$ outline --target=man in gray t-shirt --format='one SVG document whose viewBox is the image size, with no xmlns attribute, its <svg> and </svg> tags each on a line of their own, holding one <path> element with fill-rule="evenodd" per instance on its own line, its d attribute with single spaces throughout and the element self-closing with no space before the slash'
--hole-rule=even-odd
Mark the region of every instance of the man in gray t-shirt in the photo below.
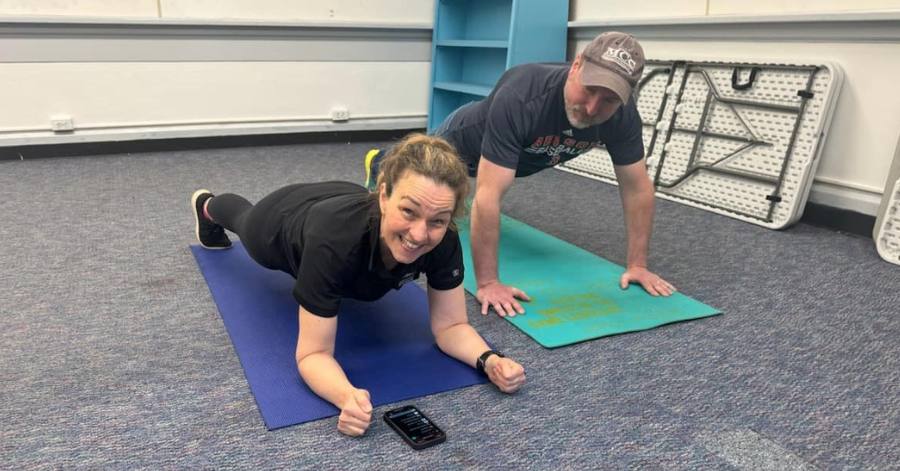
<svg viewBox="0 0 900 471">
<path fill-rule="evenodd" d="M 502 316 L 525 312 L 518 299 L 529 300 L 527 294 L 517 288 L 502 284 L 499 278 L 497 260 L 499 237 L 500 200 L 516 177 L 523 177 L 574 158 L 596 146 L 604 145 L 612 158 L 623 204 L 628 242 L 627 269 L 619 281 L 623 290 L 630 283 L 639 283 L 649 294 L 668 296 L 675 290 L 673 286 L 646 268 L 654 205 L 654 189 L 646 172 L 641 122 L 631 91 L 643 74 L 644 52 L 635 38 L 623 33 L 608 32 L 596 37 L 571 64 L 529 64 L 510 68 L 500 79 L 491 94 L 483 100 L 465 105 L 449 116 L 436 132 L 455 146 L 477 179 L 471 218 L 471 240 L 478 290 L 476 295 L 484 315 L 491 306 Z"/>
</svg>

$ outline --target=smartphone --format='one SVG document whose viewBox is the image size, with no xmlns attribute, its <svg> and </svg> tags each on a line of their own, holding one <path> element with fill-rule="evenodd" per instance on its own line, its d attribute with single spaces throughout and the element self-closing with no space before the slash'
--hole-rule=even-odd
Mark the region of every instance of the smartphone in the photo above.
<svg viewBox="0 0 900 471">
<path fill-rule="evenodd" d="M 407 405 L 399 408 L 387 411 L 383 417 L 386 423 L 398 433 L 413 449 L 420 450 L 444 442 L 446 438 L 446 434 L 420 411 L 415 406 Z"/>
</svg>

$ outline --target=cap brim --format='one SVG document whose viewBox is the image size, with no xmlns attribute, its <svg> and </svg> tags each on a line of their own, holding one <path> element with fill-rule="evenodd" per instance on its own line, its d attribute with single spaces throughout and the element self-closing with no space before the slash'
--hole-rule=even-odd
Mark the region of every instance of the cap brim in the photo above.
<svg viewBox="0 0 900 471">
<path fill-rule="evenodd" d="M 618 74 L 601 66 L 585 61 L 582 63 L 581 79 L 582 85 L 589 86 L 600 86 L 611 90 L 619 96 L 623 104 L 627 104 L 631 96 L 632 89 L 628 82 Z"/>
</svg>

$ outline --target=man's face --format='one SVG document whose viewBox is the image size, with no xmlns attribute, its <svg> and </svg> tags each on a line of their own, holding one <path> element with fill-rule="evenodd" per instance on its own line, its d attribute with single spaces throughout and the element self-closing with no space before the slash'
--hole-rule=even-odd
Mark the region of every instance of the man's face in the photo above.
<svg viewBox="0 0 900 471">
<path fill-rule="evenodd" d="M 571 66 L 564 89 L 565 111 L 570 124 L 575 128 L 582 129 L 605 122 L 617 111 L 622 104 L 621 100 L 617 94 L 608 88 L 597 86 L 584 86 L 581 81 L 581 68 L 584 60 L 579 55 Z"/>
</svg>

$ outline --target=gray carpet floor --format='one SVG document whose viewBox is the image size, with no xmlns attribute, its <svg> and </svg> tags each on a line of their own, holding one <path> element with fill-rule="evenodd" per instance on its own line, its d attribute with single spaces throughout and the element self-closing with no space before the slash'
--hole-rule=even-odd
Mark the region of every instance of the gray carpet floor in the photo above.
<svg viewBox="0 0 900 471">
<path fill-rule="evenodd" d="M 658 202 L 651 265 L 686 294 L 722 310 L 724 315 L 547 350 L 497 316 L 482 317 L 469 299 L 470 322 L 494 344 L 526 366 L 529 382 L 517 395 L 506 396 L 488 384 L 412 400 L 447 432 L 448 442 L 424 451 L 412 451 L 379 418 L 390 406 L 376 408 L 374 425 L 362 439 L 341 436 L 330 419 L 267 432 L 219 315 L 188 248 L 194 237 L 188 199 L 195 188 L 238 192 L 254 200 L 283 184 L 333 179 L 362 180 L 361 157 L 372 142 L 217 149 L 0 162 L 0 467 L 7 469 L 157 469 L 230 468 L 253 469 L 898 469 L 900 450 L 900 268 L 879 259 L 872 240 L 801 224 L 783 231 L 773 231 L 667 201 Z M 516 182 L 505 201 L 504 213 L 619 264 L 623 263 L 625 242 L 617 188 L 553 169 Z"/>
</svg>

